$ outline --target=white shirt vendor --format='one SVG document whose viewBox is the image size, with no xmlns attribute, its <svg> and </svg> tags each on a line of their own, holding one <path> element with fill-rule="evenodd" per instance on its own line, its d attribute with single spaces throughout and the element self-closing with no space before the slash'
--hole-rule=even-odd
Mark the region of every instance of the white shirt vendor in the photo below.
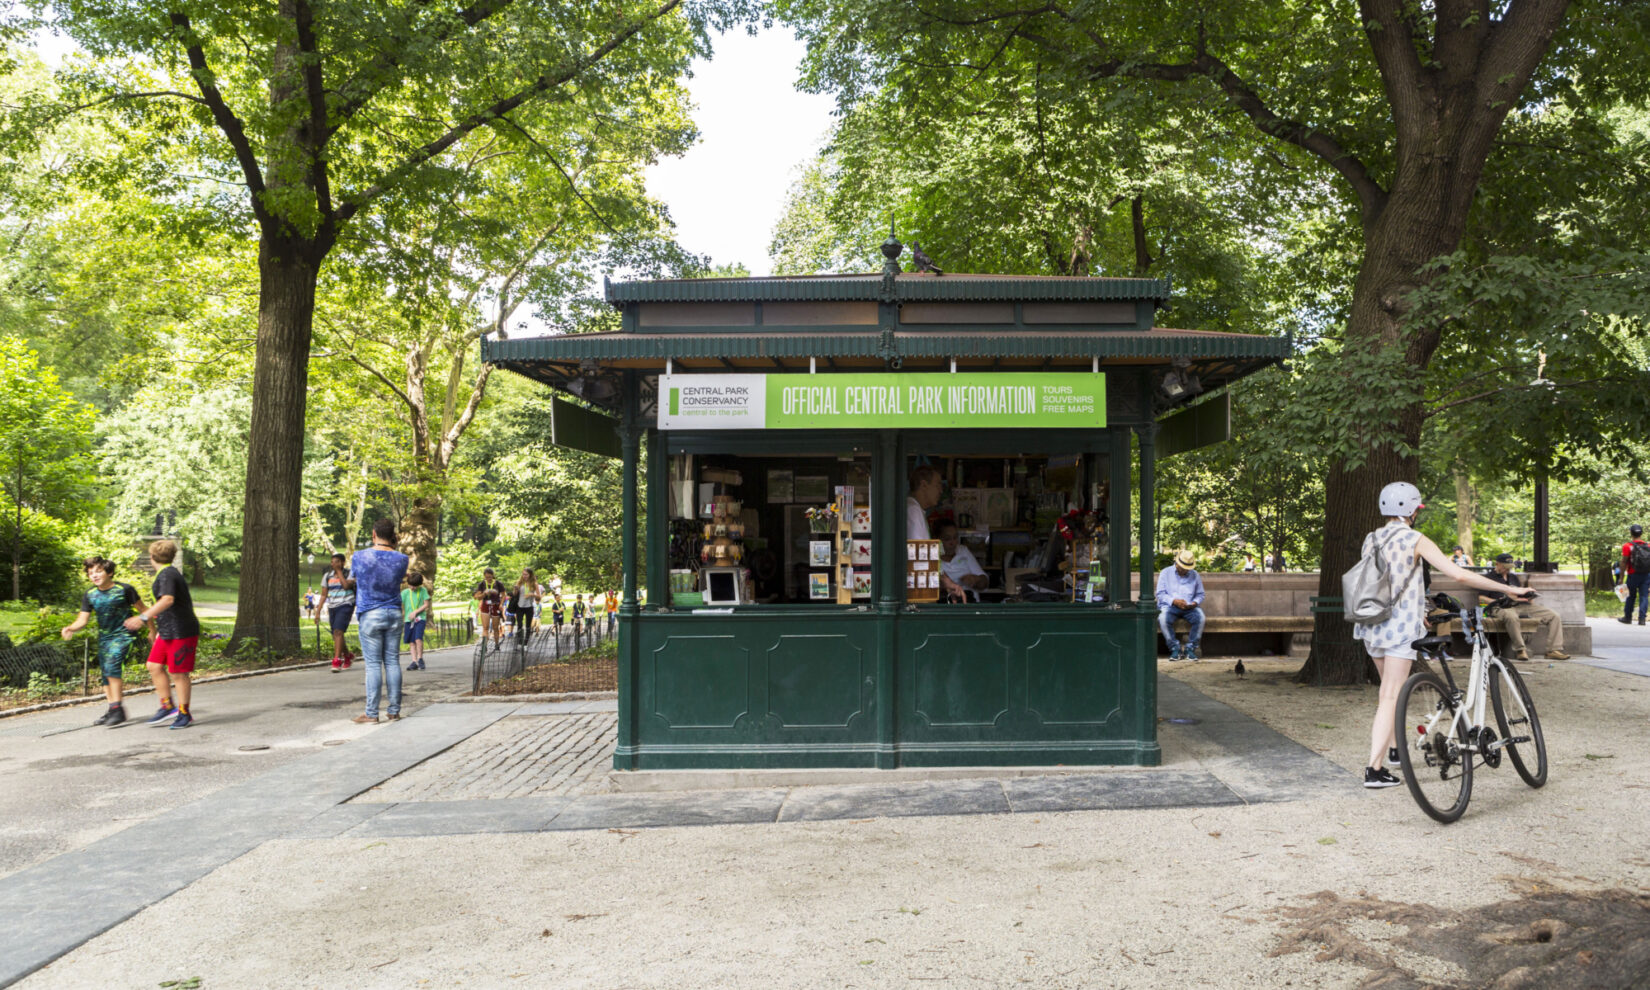
<svg viewBox="0 0 1650 990">
<path fill-rule="evenodd" d="M 906 536 L 907 540 L 930 540 L 930 531 L 926 512 L 914 496 L 907 496 L 907 511 L 908 515 Z"/>
<path fill-rule="evenodd" d="M 963 584 L 963 578 L 971 575 L 975 575 L 983 577 L 987 576 L 968 547 L 959 543 L 950 561 L 942 561 L 941 568 L 943 574 L 959 584 Z"/>
</svg>

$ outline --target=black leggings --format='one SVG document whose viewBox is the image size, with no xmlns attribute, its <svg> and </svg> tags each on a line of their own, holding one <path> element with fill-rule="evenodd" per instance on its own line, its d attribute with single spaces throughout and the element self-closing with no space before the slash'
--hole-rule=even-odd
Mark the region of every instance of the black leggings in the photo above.
<svg viewBox="0 0 1650 990">
<path fill-rule="evenodd" d="M 512 631 L 523 644 L 530 638 L 531 630 L 532 611 L 510 613 Z"/>
</svg>

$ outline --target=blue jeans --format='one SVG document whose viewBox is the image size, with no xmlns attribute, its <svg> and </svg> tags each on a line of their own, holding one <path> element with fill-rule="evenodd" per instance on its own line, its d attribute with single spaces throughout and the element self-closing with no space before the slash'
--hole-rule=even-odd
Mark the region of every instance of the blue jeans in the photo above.
<svg viewBox="0 0 1650 990">
<path fill-rule="evenodd" d="M 403 621 L 401 608 L 382 608 L 361 613 L 358 617 L 358 633 L 365 670 L 366 706 L 365 715 L 377 718 L 381 686 L 386 693 L 387 713 L 392 716 L 399 715 L 401 701 L 402 673 L 398 660 Z"/>
<path fill-rule="evenodd" d="M 1197 606 L 1183 610 L 1171 605 L 1159 610 L 1159 627 L 1172 653 L 1179 651 L 1179 642 L 1173 628 L 1176 621 L 1182 618 L 1187 619 L 1189 626 L 1188 646 L 1199 647 L 1205 619 L 1203 611 Z"/>
<path fill-rule="evenodd" d="M 1624 603 L 1625 609 L 1625 618 L 1632 619 L 1633 607 L 1637 597 L 1639 621 L 1644 621 L 1650 608 L 1650 573 L 1628 575 L 1625 581 L 1628 595 Z"/>
</svg>

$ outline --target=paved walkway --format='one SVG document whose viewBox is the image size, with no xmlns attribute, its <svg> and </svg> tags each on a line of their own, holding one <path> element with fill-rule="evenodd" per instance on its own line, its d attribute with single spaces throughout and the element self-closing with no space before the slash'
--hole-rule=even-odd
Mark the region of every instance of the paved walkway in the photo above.
<svg viewBox="0 0 1650 990">
<path fill-rule="evenodd" d="M 1058 772 L 1036 776 L 609 794 L 615 702 L 431 703 L 439 690 L 456 690 L 468 675 L 469 650 L 432 652 L 428 679 L 411 679 L 410 716 L 397 723 L 351 728 L 347 717 L 358 710 L 358 680 L 310 669 L 203 688 L 195 701 L 201 724 L 182 733 L 127 726 L 113 731 L 86 729 L 93 706 L 0 721 L 1 810 L 12 804 L 11 820 L 30 819 L 37 803 L 74 788 L 87 767 L 95 783 L 65 807 L 84 817 L 88 808 L 119 808 L 123 813 L 55 855 L 25 854 L 0 890 L 0 983 L 9 984 L 270 840 L 476 834 L 872 819 L 885 817 L 1255 805 L 1345 795 L 1348 772 L 1260 723 L 1169 677 L 1158 682 L 1164 767 Z M 1600 658 L 1585 662 L 1650 674 L 1650 635 L 1603 619 L 1595 628 Z M 122 788 L 146 788 L 144 803 L 133 805 Z M 273 754 L 279 765 L 253 763 L 246 753 Z"/>
<path fill-rule="evenodd" d="M 1650 626 L 1625 625 L 1612 618 L 1588 617 L 1587 624 L 1592 629 L 1593 641 L 1592 654 L 1587 657 L 1577 657 L 1576 662 L 1642 676 L 1650 676 Z"/>
</svg>

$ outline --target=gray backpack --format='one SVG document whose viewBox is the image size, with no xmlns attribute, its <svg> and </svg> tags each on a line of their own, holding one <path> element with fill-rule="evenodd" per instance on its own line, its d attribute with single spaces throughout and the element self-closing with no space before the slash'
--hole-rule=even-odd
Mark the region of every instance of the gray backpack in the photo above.
<svg viewBox="0 0 1650 990">
<path fill-rule="evenodd" d="M 1384 548 L 1403 530 L 1397 530 L 1384 541 L 1376 539 L 1371 551 L 1342 576 L 1345 621 L 1360 625 L 1372 625 L 1386 621 L 1420 567 L 1416 566 L 1395 593 L 1392 588 L 1391 575 L 1384 558 Z"/>
</svg>

